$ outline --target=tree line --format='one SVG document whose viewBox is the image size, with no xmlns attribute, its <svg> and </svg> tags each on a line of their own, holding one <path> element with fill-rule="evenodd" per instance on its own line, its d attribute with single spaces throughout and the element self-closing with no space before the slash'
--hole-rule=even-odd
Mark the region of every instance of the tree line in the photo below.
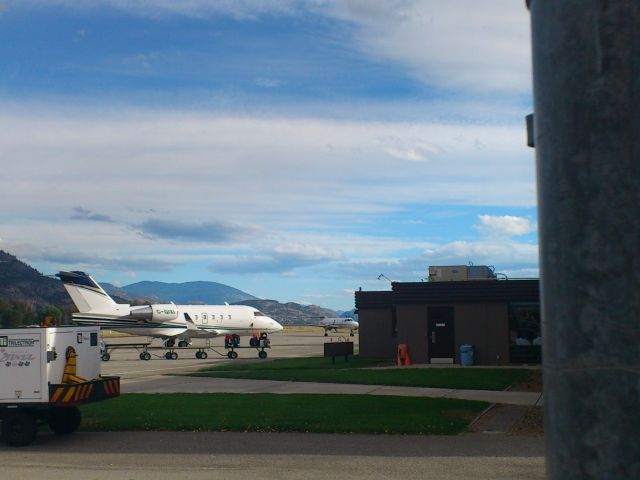
<svg viewBox="0 0 640 480">
<path fill-rule="evenodd" d="M 32 305 L 25 302 L 14 300 L 5 301 L 0 299 L 0 328 L 18 328 L 32 326 L 41 326 L 47 317 L 53 317 L 56 325 L 61 325 L 64 317 L 63 310 L 53 305 Z"/>
</svg>

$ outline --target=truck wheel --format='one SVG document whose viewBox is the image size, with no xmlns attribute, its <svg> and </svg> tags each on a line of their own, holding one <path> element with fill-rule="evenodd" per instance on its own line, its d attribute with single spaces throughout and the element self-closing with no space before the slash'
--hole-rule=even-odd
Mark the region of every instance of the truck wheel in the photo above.
<svg viewBox="0 0 640 480">
<path fill-rule="evenodd" d="M 2 436 L 7 445 L 16 447 L 29 445 L 35 439 L 37 432 L 36 418 L 32 413 L 16 411 L 3 416 L 1 432 Z"/>
<path fill-rule="evenodd" d="M 64 435 L 72 433 L 76 431 L 80 425 L 81 421 L 81 415 L 79 409 L 76 407 L 57 407 L 50 410 L 48 418 L 48 423 L 51 430 L 58 435 Z"/>
</svg>

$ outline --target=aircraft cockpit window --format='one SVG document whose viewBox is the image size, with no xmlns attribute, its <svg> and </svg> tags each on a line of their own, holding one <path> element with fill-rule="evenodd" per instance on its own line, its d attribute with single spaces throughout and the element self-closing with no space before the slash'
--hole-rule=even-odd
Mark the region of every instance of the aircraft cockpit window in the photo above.
<svg viewBox="0 0 640 480">
<path fill-rule="evenodd" d="M 254 314 L 255 317 L 262 317 L 267 316 L 259 311 L 255 311 Z"/>
</svg>

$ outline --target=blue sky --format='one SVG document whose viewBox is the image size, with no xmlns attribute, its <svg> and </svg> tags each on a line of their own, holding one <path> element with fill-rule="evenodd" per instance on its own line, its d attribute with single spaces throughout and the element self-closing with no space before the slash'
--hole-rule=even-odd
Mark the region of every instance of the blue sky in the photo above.
<svg viewBox="0 0 640 480">
<path fill-rule="evenodd" d="M 0 246 L 49 274 L 59 269 L 83 269 L 99 280 L 122 284 L 143 280 L 183 281 L 210 280 L 228 284 L 264 298 L 311 303 L 342 310 L 353 308 L 354 289 L 388 289 L 388 282 L 376 280 L 380 273 L 400 282 L 424 279 L 428 265 L 485 263 L 512 277 L 537 276 L 537 253 L 534 155 L 525 145 L 524 116 L 532 110 L 528 16 L 523 4 L 506 0 L 470 1 L 258 0 L 145 0 L 0 0 L 0 155 L 5 181 L 0 194 Z"/>
</svg>

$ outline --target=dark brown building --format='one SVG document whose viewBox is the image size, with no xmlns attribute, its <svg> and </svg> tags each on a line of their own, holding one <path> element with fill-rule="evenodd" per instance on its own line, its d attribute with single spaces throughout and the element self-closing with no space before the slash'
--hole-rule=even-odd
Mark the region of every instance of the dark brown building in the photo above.
<svg viewBox="0 0 640 480">
<path fill-rule="evenodd" d="M 520 280 L 491 280 L 407 283 L 393 282 L 391 291 L 356 291 L 356 306 L 358 310 L 360 343 L 360 356 L 367 358 L 394 359 L 399 344 L 407 344 L 412 363 L 460 363 L 460 345 L 471 344 L 474 348 L 474 363 L 482 365 L 501 365 L 513 363 L 541 363 L 540 311 L 539 300 L 539 280 L 535 279 Z"/>
</svg>

